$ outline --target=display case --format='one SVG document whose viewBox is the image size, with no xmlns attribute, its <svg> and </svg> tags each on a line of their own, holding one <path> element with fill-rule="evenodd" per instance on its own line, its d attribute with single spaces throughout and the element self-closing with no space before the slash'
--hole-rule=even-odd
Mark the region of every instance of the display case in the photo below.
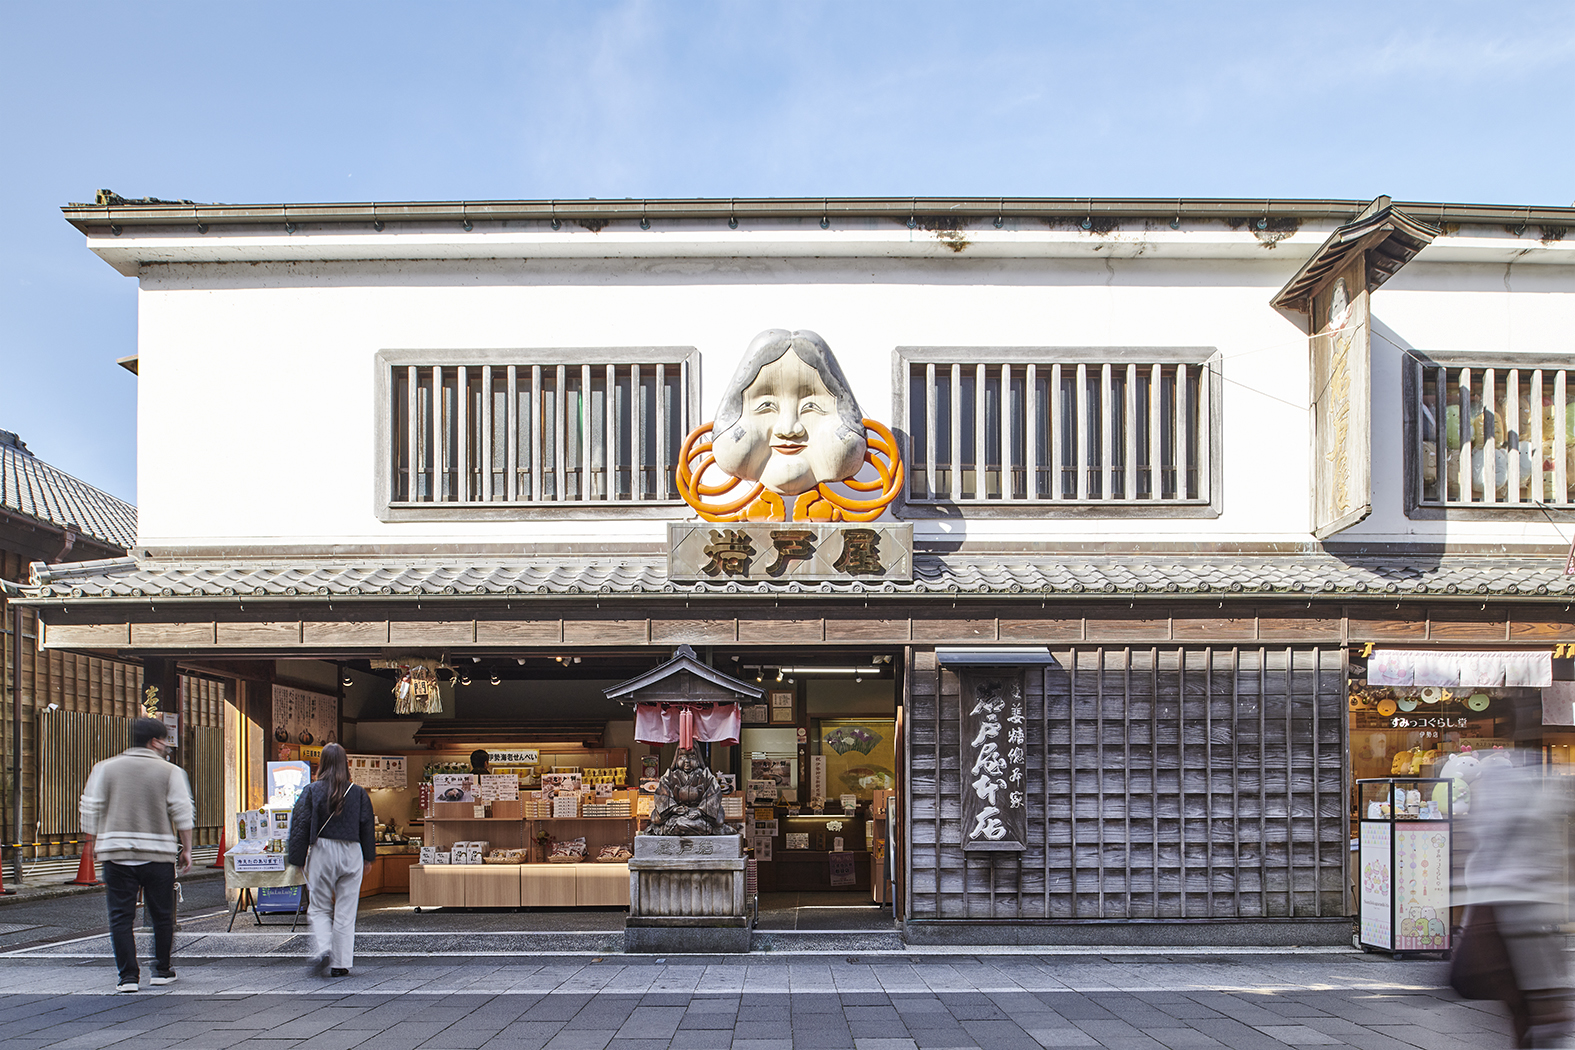
<svg viewBox="0 0 1575 1050">
<path fill-rule="evenodd" d="M 1358 780 L 1359 862 L 1359 943 L 1364 950 L 1376 949 L 1399 954 L 1449 951 L 1451 947 L 1452 797 L 1450 780 L 1439 778 L 1379 778 Z"/>
</svg>

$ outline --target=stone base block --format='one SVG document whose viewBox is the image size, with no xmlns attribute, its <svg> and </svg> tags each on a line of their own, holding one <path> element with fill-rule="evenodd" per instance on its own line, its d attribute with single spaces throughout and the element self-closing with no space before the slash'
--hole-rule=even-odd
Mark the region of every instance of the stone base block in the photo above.
<svg viewBox="0 0 1575 1050">
<path fill-rule="evenodd" d="M 631 926 L 624 930 L 624 951 L 630 953 L 682 954 L 687 953 L 746 953 L 750 952 L 751 930 L 746 926 L 723 927 L 713 926 Z"/>
</svg>

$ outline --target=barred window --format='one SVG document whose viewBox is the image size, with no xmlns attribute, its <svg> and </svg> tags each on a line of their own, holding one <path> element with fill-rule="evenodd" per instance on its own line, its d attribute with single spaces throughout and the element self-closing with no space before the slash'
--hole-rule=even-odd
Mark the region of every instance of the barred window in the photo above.
<svg viewBox="0 0 1575 1050">
<path fill-rule="evenodd" d="M 612 356 L 618 352 L 567 351 L 555 361 L 531 352 L 508 356 L 493 351 L 466 361 L 410 360 L 411 352 L 386 352 L 378 356 L 386 407 L 387 504 L 391 507 L 477 506 L 662 502 L 678 499 L 672 471 L 681 442 L 691 425 L 691 350 L 669 347 L 670 352 Z"/>
<path fill-rule="evenodd" d="M 932 351 L 898 351 L 908 361 L 906 418 L 910 446 L 908 502 L 988 504 L 1021 501 L 1074 504 L 1179 506 L 1210 504 L 1213 490 L 1213 428 L 1217 420 L 1217 360 L 1209 351 L 1190 348 L 1184 352 L 1139 350 L 1122 360 L 1050 349 L 1033 356 L 1014 350 L 1017 360 L 1004 360 L 1002 352 L 982 349 L 951 357 Z"/>
<path fill-rule="evenodd" d="M 1509 368 L 1502 358 L 1441 361 L 1413 353 L 1406 360 L 1407 475 L 1412 506 L 1455 508 L 1519 507 L 1531 510 L 1542 504 L 1575 506 L 1575 378 L 1563 363 L 1516 362 Z"/>
</svg>

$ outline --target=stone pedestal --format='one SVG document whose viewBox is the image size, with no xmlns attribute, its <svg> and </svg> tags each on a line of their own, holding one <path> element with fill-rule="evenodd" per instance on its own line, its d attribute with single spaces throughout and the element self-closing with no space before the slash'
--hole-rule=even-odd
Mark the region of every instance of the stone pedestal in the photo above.
<svg viewBox="0 0 1575 1050">
<path fill-rule="evenodd" d="M 674 836 L 636 835 L 633 858 L 628 862 L 630 881 L 630 905 L 625 934 L 626 952 L 676 953 L 687 952 L 748 952 L 750 945 L 750 921 L 745 890 L 746 868 L 742 836 Z"/>
</svg>

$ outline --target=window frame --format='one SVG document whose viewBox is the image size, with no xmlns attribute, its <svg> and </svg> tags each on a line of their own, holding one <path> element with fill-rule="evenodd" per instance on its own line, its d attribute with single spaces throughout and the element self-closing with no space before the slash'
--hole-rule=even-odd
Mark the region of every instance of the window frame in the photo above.
<svg viewBox="0 0 1575 1050">
<path fill-rule="evenodd" d="M 1410 520 L 1546 520 L 1549 511 L 1566 513 L 1575 508 L 1575 498 L 1559 503 L 1539 502 L 1498 502 L 1467 505 L 1438 502 L 1422 502 L 1421 438 L 1419 428 L 1422 374 L 1424 369 L 1441 368 L 1453 371 L 1461 368 L 1503 370 L 1553 370 L 1575 373 L 1575 358 L 1540 357 L 1488 351 L 1428 351 L 1412 347 L 1401 353 L 1402 443 L 1402 481 L 1404 514 Z M 1575 393 L 1575 379 L 1574 375 L 1567 382 L 1571 393 Z"/>
<path fill-rule="evenodd" d="M 393 447 L 395 424 L 392 401 L 395 369 L 412 367 L 450 369 L 541 365 L 544 369 L 562 366 L 569 369 L 666 365 L 679 367 L 679 443 L 699 421 L 699 350 L 692 346 L 625 346 L 617 347 L 538 347 L 459 349 L 407 348 L 379 350 L 373 357 L 374 439 L 374 515 L 383 522 L 625 518 L 668 519 L 685 506 L 682 498 L 615 498 L 423 502 L 394 501 L 393 494 L 396 453 Z"/>
<path fill-rule="evenodd" d="M 910 499 L 911 479 L 893 508 L 912 519 L 1049 517 L 1054 518 L 1144 518 L 1203 519 L 1219 517 L 1222 512 L 1223 480 L 1222 431 L 1223 353 L 1215 346 L 947 346 L 898 346 L 892 352 L 893 429 L 906 458 L 914 445 L 908 428 L 911 372 L 914 365 L 982 364 L 988 367 L 1065 364 L 1094 366 L 1138 364 L 1167 366 L 1185 364 L 1210 374 L 1202 399 L 1207 413 L 1198 430 L 1199 439 L 1208 442 L 1199 462 L 1207 472 L 1200 497 L 1186 502 L 1118 499 L 1083 500 L 1034 497 Z M 923 463 L 907 462 L 910 479 L 926 469 Z"/>
</svg>

